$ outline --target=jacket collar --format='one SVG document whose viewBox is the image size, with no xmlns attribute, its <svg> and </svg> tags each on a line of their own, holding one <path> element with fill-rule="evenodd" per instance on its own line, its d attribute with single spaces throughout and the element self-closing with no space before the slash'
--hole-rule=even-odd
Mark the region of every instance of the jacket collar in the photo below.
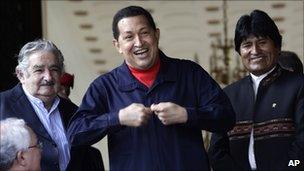
<svg viewBox="0 0 304 171">
<path fill-rule="evenodd" d="M 118 88 L 122 91 L 130 91 L 135 89 L 138 88 L 146 89 L 146 87 L 139 82 L 131 73 L 125 61 L 124 62 L 121 66 L 120 65 L 117 69 Z M 162 51 L 159 50 L 160 61 L 161 63 L 160 70 L 157 76 L 154 85 L 151 87 L 154 87 L 159 84 L 165 82 L 172 82 L 176 81 L 177 75 L 176 69 L 173 67 L 175 67 L 171 59 L 165 55 Z"/>
<path fill-rule="evenodd" d="M 270 73 L 261 81 L 260 85 L 264 87 L 269 85 L 275 81 L 276 79 L 282 75 L 284 69 L 279 65 L 276 65 L 275 69 Z M 251 76 L 249 76 L 246 78 L 247 82 L 248 80 L 251 84 L 252 82 Z"/>
</svg>

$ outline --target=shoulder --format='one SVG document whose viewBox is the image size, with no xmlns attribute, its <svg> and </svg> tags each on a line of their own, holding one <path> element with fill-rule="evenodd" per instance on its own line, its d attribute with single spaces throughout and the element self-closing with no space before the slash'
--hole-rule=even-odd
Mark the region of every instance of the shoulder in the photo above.
<svg viewBox="0 0 304 171">
<path fill-rule="evenodd" d="M 195 69 L 202 69 L 202 67 L 198 64 L 188 59 L 183 59 L 168 57 L 166 57 L 166 60 L 170 61 L 171 63 L 176 65 L 180 67 L 192 69 L 194 68 Z"/>
<path fill-rule="evenodd" d="M 168 65 L 168 68 L 172 69 L 175 72 L 181 74 L 192 74 L 190 73 L 197 75 L 209 75 L 201 66 L 193 61 L 189 60 L 190 59 L 186 59 L 174 58 L 165 56 L 164 58 L 163 56 L 163 60 L 166 65 Z"/>
<path fill-rule="evenodd" d="M 20 82 L 19 84 L 18 84 L 14 87 L 8 90 L 1 92 L 0 91 L 0 95 L 1 99 L 11 100 L 18 99 L 22 96 L 25 95 L 23 90 L 22 89 Z"/>
<path fill-rule="evenodd" d="M 91 84 L 96 85 L 98 85 L 113 81 L 116 81 L 118 77 L 119 74 L 123 73 L 122 68 L 123 68 L 122 64 L 121 66 L 119 66 L 108 72 L 98 76 L 98 77 L 93 80 Z"/>
<path fill-rule="evenodd" d="M 238 92 L 244 88 L 242 87 L 248 87 L 249 84 L 250 86 L 250 76 L 247 76 L 235 82 L 230 84 L 231 85 L 227 85 L 224 89 L 223 87 L 224 92 L 228 94 L 236 92 Z"/>
<path fill-rule="evenodd" d="M 280 79 L 285 81 L 286 80 L 296 83 L 298 83 L 303 84 L 304 78 L 304 74 L 302 73 L 298 73 L 286 70 L 283 70 L 282 74 L 281 75 Z"/>
</svg>

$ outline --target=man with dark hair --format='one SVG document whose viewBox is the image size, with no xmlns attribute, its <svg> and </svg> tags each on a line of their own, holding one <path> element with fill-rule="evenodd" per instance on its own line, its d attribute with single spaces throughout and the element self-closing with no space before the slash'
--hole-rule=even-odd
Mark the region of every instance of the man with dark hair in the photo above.
<svg viewBox="0 0 304 171">
<path fill-rule="evenodd" d="M 278 63 L 279 63 L 281 67 L 287 70 L 289 70 L 293 72 L 299 73 L 303 73 L 303 66 L 302 62 L 296 53 L 289 51 L 281 51 L 278 59 Z"/>
<path fill-rule="evenodd" d="M 73 146 L 93 144 L 108 134 L 108 141 L 110 164 L 110 170 L 210 170 L 208 159 L 204 148 L 201 130 L 207 130 L 213 132 L 225 132 L 233 127 L 235 114 L 226 95 L 211 77 L 197 64 L 188 60 L 182 60 L 168 57 L 158 49 L 160 30 L 155 25 L 151 14 L 140 6 L 129 6 L 117 12 L 113 20 L 113 43 L 117 50 L 124 58 L 124 63 L 108 73 L 97 78 L 89 87 L 78 110 L 71 120 L 68 131 Z"/>
<path fill-rule="evenodd" d="M 282 43 L 282 38 L 277 27 L 274 22 L 265 12 L 258 10 L 254 10 L 248 15 L 244 15 L 238 20 L 235 31 L 235 49 L 240 55 L 244 66 L 250 75 L 226 87 L 224 90 L 230 99 L 236 113 L 236 125 L 228 134 L 224 133 L 217 133 L 212 135 L 209 153 L 212 166 L 214 170 L 285 170 L 292 169 L 299 170 L 303 169 L 304 159 L 304 84 L 303 75 L 293 73 L 280 67 L 277 62 Z M 294 166 L 295 161 L 301 162 Z"/>
</svg>

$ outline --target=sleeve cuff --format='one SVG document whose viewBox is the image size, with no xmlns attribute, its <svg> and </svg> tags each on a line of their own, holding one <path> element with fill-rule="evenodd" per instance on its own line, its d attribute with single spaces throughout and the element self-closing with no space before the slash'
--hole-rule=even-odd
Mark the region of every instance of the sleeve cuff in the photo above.
<svg viewBox="0 0 304 171">
<path fill-rule="evenodd" d="M 119 117 L 118 116 L 118 112 L 116 113 L 117 112 L 113 113 L 110 113 L 108 116 L 108 126 L 120 126 Z"/>
<path fill-rule="evenodd" d="M 187 114 L 188 116 L 186 124 L 187 125 L 191 126 L 196 125 L 197 119 L 197 112 L 195 108 L 186 108 Z"/>
</svg>

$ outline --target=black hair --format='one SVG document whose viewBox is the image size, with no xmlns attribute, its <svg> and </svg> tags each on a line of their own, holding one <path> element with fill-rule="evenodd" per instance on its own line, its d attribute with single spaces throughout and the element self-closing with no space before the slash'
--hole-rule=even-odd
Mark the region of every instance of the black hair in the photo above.
<svg viewBox="0 0 304 171">
<path fill-rule="evenodd" d="M 118 22 L 122 19 L 128 17 L 138 16 L 140 15 L 144 16 L 147 20 L 150 26 L 155 30 L 156 30 L 156 26 L 152 16 L 151 16 L 150 12 L 149 12 L 145 9 L 139 6 L 129 6 L 120 10 L 115 14 L 113 18 L 112 27 L 113 36 L 117 41 L 119 36 Z"/>
<path fill-rule="evenodd" d="M 274 43 L 277 48 L 281 49 L 282 43 L 282 36 L 281 36 L 278 28 L 275 23 L 268 15 L 268 14 L 263 11 L 259 10 L 254 10 L 249 14 L 251 15 L 244 15 L 240 17 L 237 23 L 235 30 L 235 34 L 234 41 L 235 45 L 235 49 L 240 55 L 240 47 L 241 43 L 245 40 L 251 35 L 253 35 L 257 37 L 261 37 L 270 38 Z"/>
</svg>

